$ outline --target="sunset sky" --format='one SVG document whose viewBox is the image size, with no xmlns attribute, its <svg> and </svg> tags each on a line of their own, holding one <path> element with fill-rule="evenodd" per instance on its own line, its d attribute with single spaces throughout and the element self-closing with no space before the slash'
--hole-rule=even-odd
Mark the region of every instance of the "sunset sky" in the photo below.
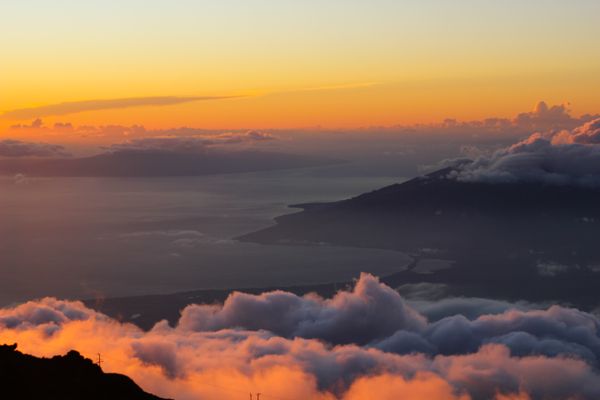
<svg viewBox="0 0 600 400">
<path fill-rule="evenodd" d="M 84 383 L 79 372 L 61 375 L 62 361 L 48 375 L 25 369 L 26 386 L 13 379 L 15 351 L 44 358 L 67 353 L 65 367 L 75 367 L 73 349 L 96 362 L 80 360 L 93 371 L 126 374 L 146 392 L 179 400 L 328 400 L 533 400 L 600 400 L 600 205 L 600 0 L 0 0 L 0 399 L 17 390 L 27 400 L 29 388 L 70 400 L 39 380 L 41 376 L 71 394 Z M 88 388 L 101 395 L 100 379 Z"/>
<path fill-rule="evenodd" d="M 69 122 L 79 125 L 140 124 L 153 128 L 184 126 L 218 129 L 327 127 L 338 128 L 435 122 L 448 117 L 466 120 L 495 116 L 506 117 L 528 109 L 542 98 L 551 104 L 570 103 L 575 114 L 596 113 L 600 107 L 597 90 L 600 86 L 600 26 L 597 22 L 600 2 L 593 0 L 555 1 L 395 0 L 302 0 L 141 1 L 10 0 L 1 2 L 0 46 L 3 55 L 0 64 L 0 135 L 7 137 L 6 127 L 41 117 L 46 123 Z M 73 104 L 46 108 L 65 102 Z"/>
</svg>

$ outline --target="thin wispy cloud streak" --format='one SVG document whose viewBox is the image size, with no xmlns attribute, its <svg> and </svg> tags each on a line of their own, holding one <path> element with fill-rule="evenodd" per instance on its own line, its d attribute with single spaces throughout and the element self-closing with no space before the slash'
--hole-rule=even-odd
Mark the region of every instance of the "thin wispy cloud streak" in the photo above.
<svg viewBox="0 0 600 400">
<path fill-rule="evenodd" d="M 54 104 L 10 110 L 0 114 L 0 118 L 11 120 L 23 120 L 55 116 L 60 116 L 90 111 L 98 111 L 112 109 L 118 109 L 149 106 L 167 106 L 199 101 L 221 100 L 248 97 L 248 95 L 231 95 L 227 96 L 160 96 L 105 99 L 65 102 Z M 337 84 L 309 87 L 304 87 L 295 89 L 278 91 L 266 91 L 259 94 L 265 96 L 301 92 L 328 91 L 347 90 L 365 88 L 381 85 L 379 82 L 359 82 L 361 83 Z"/>
<path fill-rule="evenodd" d="M 20 120 L 43 117 L 65 115 L 89 111 L 94 111 L 149 106 L 166 106 L 199 101 L 221 100 L 241 97 L 243 96 L 196 96 L 190 97 L 168 96 L 157 96 L 155 97 L 138 97 L 114 99 L 91 100 L 67 102 L 42 106 L 19 109 L 8 111 L 1 115 L 2 118 L 7 119 Z"/>
</svg>

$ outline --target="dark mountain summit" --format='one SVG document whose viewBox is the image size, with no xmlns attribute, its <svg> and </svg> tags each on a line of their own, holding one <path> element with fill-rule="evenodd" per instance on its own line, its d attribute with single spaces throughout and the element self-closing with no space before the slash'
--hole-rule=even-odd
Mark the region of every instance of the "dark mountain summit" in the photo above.
<svg viewBox="0 0 600 400">
<path fill-rule="evenodd" d="M 507 297 L 533 300 L 568 299 L 580 305 L 591 305 L 600 280 L 600 247 L 596 245 L 600 227 L 600 190 L 578 186 L 563 186 L 534 183 L 483 183 L 461 182 L 447 177 L 452 169 L 445 169 L 400 184 L 396 184 L 346 200 L 330 203 L 298 205 L 303 211 L 277 218 L 274 226 L 243 236 L 240 240 L 268 244 L 328 244 L 400 250 L 414 255 L 416 259 L 431 258 L 454 261 L 452 268 L 424 273 L 417 268 L 398 275 L 397 283 L 428 281 L 453 285 L 460 294 Z M 531 282 L 535 282 L 535 291 L 531 291 Z"/>
<path fill-rule="evenodd" d="M 468 183 L 446 178 L 451 169 L 445 169 L 401 184 L 396 184 L 346 200 L 332 203 L 308 204 L 296 206 L 303 208 L 302 212 L 277 218 L 277 225 L 242 237 L 243 240 L 265 243 L 301 243 L 322 242 L 345 245 L 395 249 L 414 252 L 424 247 L 440 249 L 457 256 L 463 251 L 473 252 L 475 246 L 490 248 L 549 250 L 555 252 L 560 248 L 593 250 L 591 233 L 598 232 L 600 221 L 600 191 L 590 188 L 521 183 L 508 184 Z"/>
<path fill-rule="evenodd" d="M 129 378 L 123 375 L 102 372 L 101 368 L 90 360 L 83 357 L 77 352 L 72 350 L 63 356 L 57 356 L 50 358 L 39 358 L 16 351 L 17 344 L 13 345 L 0 345 L 0 374 L 1 398 L 8 400 L 14 399 L 77 400 L 160 400 L 160 398 L 145 392 Z"/>
</svg>

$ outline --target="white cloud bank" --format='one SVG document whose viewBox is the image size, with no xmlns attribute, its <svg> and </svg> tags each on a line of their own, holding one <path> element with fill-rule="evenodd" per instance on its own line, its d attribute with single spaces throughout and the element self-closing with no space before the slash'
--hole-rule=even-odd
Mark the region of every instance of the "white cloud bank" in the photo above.
<svg viewBox="0 0 600 400">
<path fill-rule="evenodd" d="M 451 176 L 461 181 L 472 182 L 504 183 L 527 182 L 535 182 L 558 185 L 576 185 L 594 187 L 600 186 L 600 118 L 590 121 L 574 129 L 547 133 L 536 133 L 513 145 L 497 151 L 490 155 L 483 155 L 475 159 L 474 162 L 461 165 Z"/>
</svg>

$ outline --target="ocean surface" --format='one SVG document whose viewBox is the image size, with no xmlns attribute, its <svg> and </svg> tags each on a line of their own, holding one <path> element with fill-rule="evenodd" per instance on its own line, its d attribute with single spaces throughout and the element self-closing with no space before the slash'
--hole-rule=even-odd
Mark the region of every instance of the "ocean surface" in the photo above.
<svg viewBox="0 0 600 400">
<path fill-rule="evenodd" d="M 195 289 L 279 286 L 339 281 L 356 277 L 363 271 L 383 275 L 403 270 L 411 259 L 400 252 L 325 246 L 269 246 L 236 242 L 234 237 L 271 225 L 275 216 L 295 211 L 288 204 L 342 199 L 403 180 L 389 177 L 358 177 L 327 173 L 327 167 L 293 170 L 178 178 L 29 178 L 21 176 L 0 178 L 0 306 L 44 296 L 67 298 L 112 297 L 175 292 Z"/>
</svg>

